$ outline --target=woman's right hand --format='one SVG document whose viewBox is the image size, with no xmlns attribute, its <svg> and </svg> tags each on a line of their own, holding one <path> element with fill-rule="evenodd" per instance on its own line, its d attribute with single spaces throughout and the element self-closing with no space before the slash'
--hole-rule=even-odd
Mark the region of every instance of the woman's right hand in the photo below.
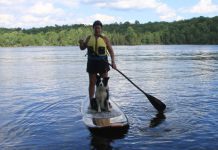
<svg viewBox="0 0 218 150">
<path fill-rule="evenodd" d="M 86 44 L 85 44 L 84 40 L 81 39 L 77 42 L 79 42 L 80 49 L 83 50 L 86 48 Z"/>
</svg>

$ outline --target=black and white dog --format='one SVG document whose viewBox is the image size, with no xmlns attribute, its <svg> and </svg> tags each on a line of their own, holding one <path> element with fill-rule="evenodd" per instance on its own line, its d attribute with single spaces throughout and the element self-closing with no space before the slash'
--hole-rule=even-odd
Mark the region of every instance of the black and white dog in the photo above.
<svg viewBox="0 0 218 150">
<path fill-rule="evenodd" d="M 109 92 L 108 83 L 109 77 L 105 77 L 103 78 L 98 75 L 97 74 L 96 89 L 95 95 L 96 99 L 97 107 L 97 111 L 100 112 L 103 110 L 105 111 L 109 111 Z"/>
</svg>

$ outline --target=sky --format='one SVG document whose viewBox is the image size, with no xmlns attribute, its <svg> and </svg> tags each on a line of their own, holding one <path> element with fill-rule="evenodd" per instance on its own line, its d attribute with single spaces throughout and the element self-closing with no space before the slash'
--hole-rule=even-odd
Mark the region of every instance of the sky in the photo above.
<svg viewBox="0 0 218 150">
<path fill-rule="evenodd" d="M 0 27 L 13 28 L 19 27 L 29 29 L 27 28 L 61 25 L 84 24 L 92 24 L 96 20 L 101 20 L 103 24 L 118 23 L 122 22 L 123 23 L 127 21 L 133 23 L 137 20 L 141 23 L 154 22 L 165 21 L 169 22 L 187 19 L 190 19 L 194 17 L 204 16 L 205 17 L 211 17 L 218 16 L 218 0 L 0 0 Z"/>
</svg>

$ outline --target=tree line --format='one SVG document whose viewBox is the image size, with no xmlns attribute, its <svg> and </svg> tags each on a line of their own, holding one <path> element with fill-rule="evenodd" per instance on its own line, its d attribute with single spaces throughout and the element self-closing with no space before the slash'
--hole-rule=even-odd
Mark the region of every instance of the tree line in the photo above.
<svg viewBox="0 0 218 150">
<path fill-rule="evenodd" d="M 149 22 L 142 25 L 138 20 L 133 23 L 128 22 L 120 23 L 107 24 L 103 26 L 103 33 L 108 36 L 110 40 L 113 45 L 134 45 L 157 44 L 218 44 L 218 16 L 210 18 L 201 16 L 196 18 L 185 20 L 170 22 Z M 53 26 L 49 26 L 38 28 L 25 29 L 17 28 L 10 29 L 6 28 L 0 28 L 0 46 L 3 47 L 31 46 L 57 46 L 78 45 L 78 40 L 82 38 L 85 39 L 87 36 L 92 34 L 92 25 L 76 24 L 74 25 L 65 25 L 61 26 L 57 25 Z"/>
</svg>

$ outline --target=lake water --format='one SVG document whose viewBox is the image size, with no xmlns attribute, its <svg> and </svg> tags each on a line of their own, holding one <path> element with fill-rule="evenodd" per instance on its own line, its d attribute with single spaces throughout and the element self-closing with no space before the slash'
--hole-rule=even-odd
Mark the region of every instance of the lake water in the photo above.
<svg viewBox="0 0 218 150">
<path fill-rule="evenodd" d="M 144 95 L 116 71 L 111 69 L 109 74 L 110 78 L 109 84 L 110 88 L 110 94 L 128 117 L 130 123 L 130 127 L 127 134 L 123 137 L 118 139 L 110 137 L 103 137 L 90 134 L 89 130 L 83 124 L 80 110 L 81 102 L 87 96 L 88 76 L 86 72 L 86 62 L 85 51 L 80 51 L 78 47 L 36 47 L 14 48 L 0 48 L 0 149 L 14 149 L 18 150 L 29 149 L 64 149 L 87 150 L 85 149 L 114 150 L 166 150 L 192 150 L 196 149 L 207 150 L 214 150 L 218 148 L 218 80 L 218 46 L 204 45 L 206 46 L 194 45 L 169 46 L 157 45 L 150 45 L 148 46 L 113 46 L 116 58 L 117 67 L 137 84 L 140 88 L 163 101 L 168 106 L 163 116 L 158 116 L 156 111 Z"/>
</svg>

